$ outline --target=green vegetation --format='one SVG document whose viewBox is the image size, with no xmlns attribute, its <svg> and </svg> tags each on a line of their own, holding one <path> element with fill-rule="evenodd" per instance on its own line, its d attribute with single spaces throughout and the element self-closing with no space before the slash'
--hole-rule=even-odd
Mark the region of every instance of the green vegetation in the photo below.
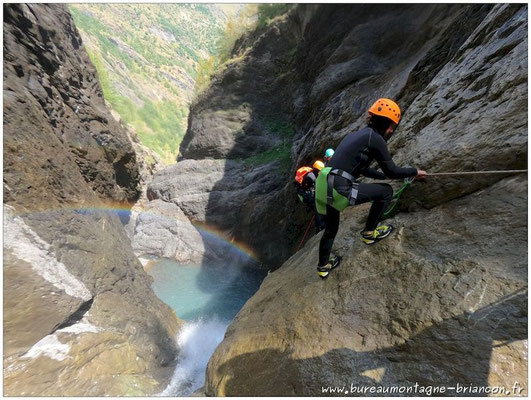
<svg viewBox="0 0 531 400">
<path fill-rule="evenodd" d="M 283 140 L 287 140 L 291 141 L 294 135 L 295 131 L 293 127 L 290 123 L 275 117 L 272 117 L 265 119 L 264 124 L 267 130 L 268 131 L 283 139 Z"/>
<path fill-rule="evenodd" d="M 136 114 L 137 119 L 131 123 L 137 131 L 142 142 L 147 146 L 154 149 L 162 149 L 163 153 L 159 152 L 163 157 L 168 156 L 172 157 L 174 162 L 177 155 L 179 145 L 185 133 L 185 129 L 181 123 L 187 114 L 187 110 L 172 102 L 164 101 L 153 103 L 145 98 L 145 104 Z M 143 129 L 137 125 L 147 125 L 147 129 Z"/>
<path fill-rule="evenodd" d="M 216 55 L 218 66 L 226 62 L 230 58 L 231 52 L 237 39 L 247 32 L 248 32 L 256 27 L 256 21 L 257 5 L 253 4 L 249 4 L 240 11 L 236 17 L 229 17 L 224 30 L 218 39 L 215 44 Z"/>
<path fill-rule="evenodd" d="M 222 23 L 211 5 L 201 4 L 70 4 L 69 8 L 86 48 L 98 74 L 105 99 L 125 123 L 137 133 L 142 143 L 157 152 L 166 163 L 174 163 L 180 143 L 186 131 L 189 104 L 193 95 L 193 83 L 196 77 L 199 62 L 205 54 L 213 54 L 216 50 L 216 41 L 222 31 Z"/>
<path fill-rule="evenodd" d="M 262 3 L 264 4 L 259 4 L 258 9 L 258 19 L 257 23 L 259 27 L 263 27 L 267 25 L 276 17 L 284 14 L 288 12 L 293 6 L 293 4 L 275 3 Z"/>
<path fill-rule="evenodd" d="M 240 10 L 235 17 L 229 16 L 224 29 L 220 34 L 215 42 L 213 50 L 209 56 L 201 58 L 198 62 L 197 66 L 196 79 L 194 91 L 197 98 L 208 86 L 212 75 L 220 69 L 222 65 L 230 59 L 231 53 L 237 39 L 243 35 L 256 27 L 257 4 L 249 4 Z"/>
<path fill-rule="evenodd" d="M 256 166 L 265 164 L 277 160 L 280 162 L 280 170 L 283 172 L 289 171 L 291 164 L 291 151 L 292 141 L 295 131 L 292 125 L 285 121 L 275 117 L 271 117 L 265 119 L 262 123 L 269 132 L 282 139 L 281 144 L 270 150 L 251 156 L 243 161 L 245 166 Z"/>
<path fill-rule="evenodd" d="M 232 51 L 237 40 L 245 34 L 258 27 L 264 27 L 270 23 L 276 17 L 284 14 L 292 8 L 294 4 L 283 4 L 275 3 L 273 4 L 249 4 L 239 11 L 236 17 L 229 17 L 224 30 L 215 43 L 215 52 L 210 56 L 199 60 L 197 68 L 197 77 L 194 91 L 196 96 L 200 95 L 210 84 L 210 77 L 221 68 L 224 64 L 230 60 Z"/>
<path fill-rule="evenodd" d="M 135 106 L 131 100 L 115 91 L 110 83 L 108 70 L 103 67 L 103 61 L 100 56 L 88 50 L 89 57 L 98 72 L 100 84 L 105 98 L 126 124 L 130 125 L 138 135 L 143 144 L 157 152 L 166 163 L 173 163 L 178 153 L 178 147 L 185 133 L 182 121 L 187 118 L 187 109 L 174 102 L 166 101 L 161 101 L 154 103 L 147 98 L 140 96 L 144 103 L 142 107 Z"/>
<path fill-rule="evenodd" d="M 289 171 L 291 164 L 291 157 L 290 153 L 291 149 L 291 143 L 286 141 L 280 145 L 270 150 L 255 155 L 248 158 L 243 161 L 245 166 L 257 166 L 269 163 L 278 160 L 280 163 L 280 170 L 283 172 Z"/>
<path fill-rule="evenodd" d="M 179 145 L 186 131 L 189 105 L 194 95 L 200 92 L 209 85 L 211 76 L 230 60 L 232 50 L 239 37 L 256 27 L 267 25 L 277 16 L 289 10 L 291 4 L 250 4 L 240 8 L 237 14 L 222 21 L 212 4 L 103 4 L 77 3 L 68 6 L 99 77 L 105 99 L 125 123 L 137 133 L 142 143 L 155 151 L 168 163 L 174 163 Z M 258 163 L 268 162 L 268 158 L 289 161 L 289 148 L 287 141 L 292 135 L 289 125 L 272 119 L 262 123 L 265 129 L 282 138 L 282 145 L 247 161 Z"/>
<path fill-rule="evenodd" d="M 218 62 L 214 56 L 210 56 L 207 58 L 202 58 L 198 63 L 195 79 L 195 83 L 194 92 L 197 95 L 203 92 L 207 88 L 210 83 L 210 77 L 215 71 L 217 67 Z"/>
</svg>

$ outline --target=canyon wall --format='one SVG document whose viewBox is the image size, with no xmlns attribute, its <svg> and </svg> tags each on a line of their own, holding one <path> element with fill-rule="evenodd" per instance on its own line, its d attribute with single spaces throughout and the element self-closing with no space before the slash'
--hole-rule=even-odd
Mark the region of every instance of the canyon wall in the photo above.
<svg viewBox="0 0 531 400">
<path fill-rule="evenodd" d="M 4 9 L 4 166 L 4 394 L 11 396 L 63 396 L 148 395 L 163 389 L 169 380 L 177 353 L 174 340 L 181 323 L 170 309 L 157 298 L 151 288 L 151 280 L 134 254 L 123 226 L 128 217 L 127 210 L 140 194 L 139 162 L 127 133 L 106 108 L 96 72 L 89 59 L 69 13 L 64 5 L 24 4 L 5 4 Z"/>
</svg>

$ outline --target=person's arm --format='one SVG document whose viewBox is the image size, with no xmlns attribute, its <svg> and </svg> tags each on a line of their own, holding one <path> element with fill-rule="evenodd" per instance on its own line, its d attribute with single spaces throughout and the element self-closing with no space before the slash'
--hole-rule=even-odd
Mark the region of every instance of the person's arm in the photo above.
<svg viewBox="0 0 531 400">
<path fill-rule="evenodd" d="M 374 158 L 384 173 L 388 178 L 395 179 L 407 178 L 408 177 L 417 176 L 418 172 L 416 168 L 409 167 L 403 168 L 396 166 L 392 159 L 384 139 L 378 134 L 374 132 L 370 140 L 369 149 Z"/>
<path fill-rule="evenodd" d="M 369 178 L 378 179 L 382 180 L 387 178 L 385 174 L 379 171 L 374 168 L 367 168 L 361 172 L 362 175 Z"/>
</svg>

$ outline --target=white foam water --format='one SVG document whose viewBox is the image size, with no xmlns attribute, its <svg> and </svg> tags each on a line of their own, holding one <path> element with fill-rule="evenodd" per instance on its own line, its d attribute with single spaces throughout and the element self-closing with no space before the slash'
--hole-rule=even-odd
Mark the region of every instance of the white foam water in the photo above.
<svg viewBox="0 0 531 400">
<path fill-rule="evenodd" d="M 188 396 L 204 385 L 205 379 L 205 373 L 208 361 L 218 345 L 222 340 L 230 321 L 221 321 L 216 318 L 206 320 L 200 319 L 196 321 L 187 322 L 179 334 L 177 340 L 180 351 L 178 362 L 171 381 L 164 391 L 159 394 L 159 396 Z"/>
<path fill-rule="evenodd" d="M 173 260 L 161 259 L 156 261 L 148 272 L 153 278 L 153 288 L 158 297 L 172 307 L 178 317 L 186 322 L 176 339 L 180 352 L 171 382 L 159 396 L 188 396 L 204 385 L 206 367 L 217 346 L 222 340 L 229 324 L 246 302 L 258 289 L 265 275 L 265 271 L 255 271 L 230 264 L 222 265 L 200 265 L 178 264 Z"/>
</svg>

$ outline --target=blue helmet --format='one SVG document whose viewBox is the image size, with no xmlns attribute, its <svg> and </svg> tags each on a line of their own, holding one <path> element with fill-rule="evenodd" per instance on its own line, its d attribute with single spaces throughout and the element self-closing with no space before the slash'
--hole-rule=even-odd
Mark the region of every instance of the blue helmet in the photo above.
<svg viewBox="0 0 531 400">
<path fill-rule="evenodd" d="M 325 158 L 329 159 L 330 158 L 334 155 L 334 150 L 331 148 L 330 148 L 325 151 Z"/>
</svg>

